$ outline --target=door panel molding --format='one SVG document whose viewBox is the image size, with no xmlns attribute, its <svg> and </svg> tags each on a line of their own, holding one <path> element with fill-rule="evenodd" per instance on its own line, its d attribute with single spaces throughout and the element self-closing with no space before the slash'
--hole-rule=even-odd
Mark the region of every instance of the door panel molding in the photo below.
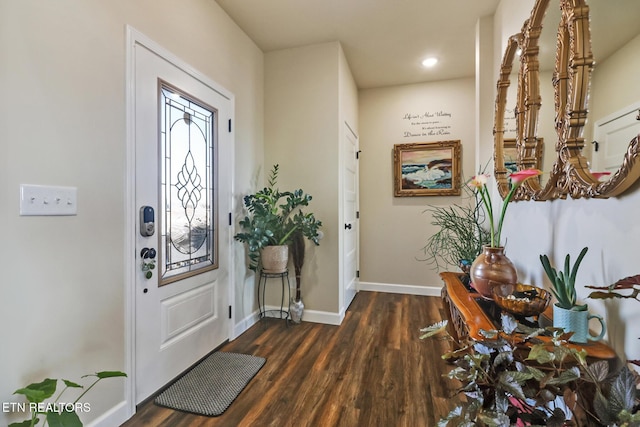
<svg viewBox="0 0 640 427">
<path fill-rule="evenodd" d="M 177 338 L 183 335 L 193 332 L 200 327 L 205 322 L 215 320 L 219 314 L 216 310 L 215 302 L 217 294 L 217 282 L 211 283 L 178 295 L 170 297 L 161 301 L 161 319 L 162 323 L 161 334 L 162 346 L 169 345 Z"/>
</svg>

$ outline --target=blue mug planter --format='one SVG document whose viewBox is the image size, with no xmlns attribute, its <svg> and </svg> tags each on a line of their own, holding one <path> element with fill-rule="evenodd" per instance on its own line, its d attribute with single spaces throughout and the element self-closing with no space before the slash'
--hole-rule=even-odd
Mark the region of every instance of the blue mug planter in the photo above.
<svg viewBox="0 0 640 427">
<path fill-rule="evenodd" d="M 553 323 L 554 327 L 561 328 L 566 332 L 573 332 L 573 336 L 568 341 L 576 343 L 586 343 L 589 341 L 597 341 L 603 338 L 606 331 L 605 323 L 602 317 L 598 315 L 589 313 L 588 310 L 580 310 L 582 311 L 564 309 L 555 305 L 553 307 Z M 591 335 L 589 328 L 589 320 L 593 318 L 597 319 L 601 326 L 601 332 L 597 335 Z"/>
</svg>

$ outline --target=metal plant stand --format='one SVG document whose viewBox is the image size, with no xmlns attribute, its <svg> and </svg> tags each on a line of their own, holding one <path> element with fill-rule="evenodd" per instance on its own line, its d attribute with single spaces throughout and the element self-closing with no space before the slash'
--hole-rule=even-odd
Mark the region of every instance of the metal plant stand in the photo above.
<svg viewBox="0 0 640 427">
<path fill-rule="evenodd" d="M 290 285 L 288 273 L 288 269 L 281 273 L 275 273 L 267 272 L 261 269 L 260 272 L 258 287 L 258 304 L 259 306 L 260 318 L 266 317 L 267 312 L 275 312 L 279 314 L 279 318 L 288 320 L 290 315 L 288 304 L 285 310 L 285 304 L 284 306 L 285 298 L 285 287 L 287 291 L 287 297 L 286 302 L 290 301 Z M 268 279 L 272 278 L 280 278 L 282 287 L 281 300 L 281 305 L 279 310 L 265 310 L 265 291 Z"/>
</svg>

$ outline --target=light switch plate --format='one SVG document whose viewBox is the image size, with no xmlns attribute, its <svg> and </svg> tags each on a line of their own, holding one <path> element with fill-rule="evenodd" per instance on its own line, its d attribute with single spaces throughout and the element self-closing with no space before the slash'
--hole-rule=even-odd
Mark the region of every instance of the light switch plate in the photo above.
<svg viewBox="0 0 640 427">
<path fill-rule="evenodd" d="M 49 186 L 22 184 L 20 187 L 20 216 L 49 216 L 72 215 L 77 215 L 77 187 L 71 187 Z"/>
</svg>

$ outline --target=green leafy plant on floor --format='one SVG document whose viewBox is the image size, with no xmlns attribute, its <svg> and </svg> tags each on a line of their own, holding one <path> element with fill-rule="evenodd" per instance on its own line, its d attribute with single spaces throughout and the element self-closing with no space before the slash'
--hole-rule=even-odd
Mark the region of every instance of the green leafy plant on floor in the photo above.
<svg viewBox="0 0 640 427">
<path fill-rule="evenodd" d="M 39 423 L 41 416 L 44 416 L 44 427 L 48 424 L 52 427 L 82 427 L 82 423 L 76 411 L 91 409 L 86 407 L 87 403 L 80 401 L 86 394 L 90 390 L 99 382 L 104 379 L 119 377 L 127 377 L 125 373 L 118 371 L 103 371 L 93 374 L 84 375 L 82 378 L 93 377 L 96 379 L 86 389 L 81 384 L 64 379 L 60 380 L 64 383 L 64 387 L 53 402 L 45 402 L 55 394 L 59 380 L 48 378 L 38 383 L 33 383 L 23 388 L 18 389 L 13 393 L 24 395 L 29 403 L 28 407 L 31 413 L 31 418 L 27 420 L 10 424 L 9 427 L 32 427 Z M 64 392 L 70 388 L 85 390 L 71 403 L 62 403 L 60 400 Z"/>
<path fill-rule="evenodd" d="M 567 345 L 568 334 L 553 328 L 532 328 L 519 324 L 512 316 L 503 314 L 501 318 L 502 329 L 482 332 L 483 339 L 457 342 L 457 350 L 444 354 L 443 358 L 451 361 L 456 366 L 446 375 L 449 379 L 458 381 L 461 385 L 457 392 L 465 397 L 448 415 L 439 422 L 438 427 L 503 426 L 522 426 L 543 425 L 555 427 L 580 426 L 640 426 L 640 416 L 637 412 L 636 378 L 626 366 L 617 374 L 611 376 L 607 361 L 599 361 L 591 364 L 587 363 L 586 352 Z M 442 321 L 421 330 L 424 339 L 447 331 L 448 321 Z M 550 337 L 544 341 L 540 339 L 541 334 Z"/>
</svg>

